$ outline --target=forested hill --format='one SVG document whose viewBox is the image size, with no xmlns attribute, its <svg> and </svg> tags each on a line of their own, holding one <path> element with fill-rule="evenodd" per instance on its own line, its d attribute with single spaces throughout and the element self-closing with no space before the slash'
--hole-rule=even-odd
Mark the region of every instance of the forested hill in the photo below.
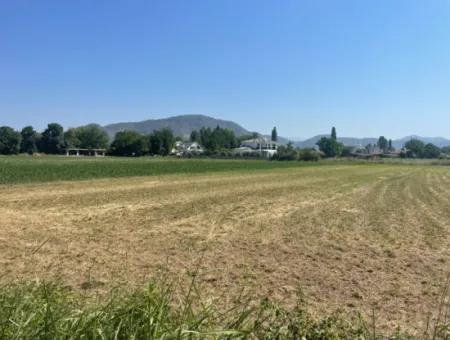
<svg viewBox="0 0 450 340">
<path fill-rule="evenodd" d="M 120 131 L 127 130 L 131 130 L 146 134 L 152 133 L 154 130 L 158 130 L 164 128 L 168 128 L 172 130 L 175 136 L 188 137 L 193 130 L 199 130 L 203 127 L 207 127 L 214 128 L 218 126 L 232 130 L 237 136 L 251 133 L 238 124 L 231 121 L 222 120 L 202 115 L 182 115 L 180 116 L 171 117 L 163 119 L 154 119 L 137 122 L 128 122 L 112 124 L 104 126 L 104 128 L 111 137 Z"/>
</svg>

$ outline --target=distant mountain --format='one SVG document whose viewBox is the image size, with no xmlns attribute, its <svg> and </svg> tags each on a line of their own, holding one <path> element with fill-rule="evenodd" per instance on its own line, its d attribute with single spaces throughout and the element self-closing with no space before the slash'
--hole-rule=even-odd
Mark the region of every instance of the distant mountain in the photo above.
<svg viewBox="0 0 450 340">
<path fill-rule="evenodd" d="M 252 133 L 233 121 L 227 121 L 203 115 L 181 115 L 162 119 L 154 119 L 137 122 L 128 122 L 112 124 L 102 127 L 112 138 L 118 131 L 130 130 L 139 132 L 145 134 L 149 134 L 156 130 L 164 128 L 168 128 L 172 130 L 176 136 L 187 138 L 193 130 L 198 130 L 204 127 L 214 128 L 218 126 L 232 130 L 238 136 Z M 442 137 L 425 137 L 413 135 L 392 141 L 395 148 L 401 148 L 408 141 L 412 139 L 417 139 L 421 140 L 425 143 L 432 143 L 439 147 L 450 146 L 450 140 Z M 377 143 L 378 138 L 370 138 L 338 137 L 338 141 L 347 146 L 364 146 Z M 318 135 L 302 141 L 295 141 L 294 145 L 300 148 L 310 148 L 315 147 L 320 138 L 330 136 L 329 135 Z M 279 143 L 284 144 L 288 143 L 289 139 L 279 136 Z M 270 138 L 269 134 L 264 136 Z"/>
<path fill-rule="evenodd" d="M 403 146 L 406 142 L 412 139 L 418 139 L 424 142 L 425 143 L 431 143 L 439 147 L 443 147 L 448 146 L 450 145 L 450 140 L 442 137 L 423 137 L 415 135 L 411 135 L 411 136 L 404 137 L 404 138 L 393 141 L 393 143 L 395 147 L 399 147 Z"/>
<path fill-rule="evenodd" d="M 338 141 L 342 143 L 347 146 L 365 146 L 369 144 L 373 144 L 377 142 L 377 138 L 363 138 L 343 137 L 338 137 Z M 318 135 L 303 141 L 296 142 L 295 145 L 301 148 L 310 148 L 315 147 L 317 142 L 323 137 L 329 137 L 329 135 Z"/>
<path fill-rule="evenodd" d="M 450 140 L 442 137 L 424 137 L 415 135 L 411 135 L 400 139 L 393 140 L 392 143 L 395 148 L 402 148 L 406 142 L 412 139 L 417 139 L 422 141 L 425 143 L 430 143 L 434 144 L 439 147 L 444 147 L 450 145 Z M 338 141 L 342 143 L 347 146 L 365 146 L 369 144 L 376 144 L 379 138 L 364 138 L 342 137 L 338 137 Z M 323 137 L 327 137 L 330 135 L 318 135 L 311 138 L 305 140 L 296 142 L 295 145 L 300 148 L 309 148 L 314 147 L 319 140 Z"/>
<path fill-rule="evenodd" d="M 164 128 L 168 128 L 172 130 L 175 136 L 187 138 L 193 130 L 198 130 L 204 127 L 214 128 L 218 126 L 232 130 L 237 136 L 248 134 L 250 134 L 250 132 L 238 124 L 231 121 L 222 120 L 202 115 L 183 115 L 162 119 L 154 119 L 137 122 L 130 122 L 111 124 L 103 127 L 106 132 L 111 136 L 114 136 L 118 131 L 130 130 L 146 134 L 152 133 L 154 130 L 158 130 Z"/>
</svg>

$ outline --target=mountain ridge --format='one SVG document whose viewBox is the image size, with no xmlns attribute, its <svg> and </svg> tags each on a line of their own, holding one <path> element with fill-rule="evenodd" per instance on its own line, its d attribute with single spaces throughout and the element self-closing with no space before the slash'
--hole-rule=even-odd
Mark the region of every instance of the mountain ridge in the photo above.
<svg viewBox="0 0 450 340">
<path fill-rule="evenodd" d="M 238 136 L 252 133 L 235 122 L 226 120 L 218 119 L 204 115 L 179 115 L 166 118 L 158 119 L 150 119 L 137 122 L 125 122 L 110 124 L 103 126 L 103 129 L 111 136 L 120 131 L 127 130 L 131 130 L 146 134 L 152 133 L 153 131 L 164 128 L 168 128 L 172 130 L 175 135 L 180 137 L 187 138 L 193 130 L 198 130 L 203 127 L 214 128 L 218 126 L 232 130 Z"/>
<path fill-rule="evenodd" d="M 215 128 L 217 126 L 230 129 L 237 135 L 240 136 L 253 133 L 234 121 L 219 119 L 205 115 L 180 115 L 159 119 L 150 119 L 137 122 L 124 122 L 105 125 L 102 127 L 112 138 L 118 131 L 131 130 L 146 134 L 152 133 L 155 130 L 161 129 L 166 127 L 171 129 L 175 135 L 184 138 L 189 138 L 190 133 L 194 130 L 198 130 L 203 127 Z M 439 147 L 450 146 L 450 139 L 442 137 L 427 137 L 415 135 L 411 135 L 393 140 L 393 146 L 397 148 L 403 147 L 404 143 L 413 138 L 421 140 L 426 143 L 432 143 Z M 291 140 L 295 146 L 302 148 L 309 148 L 314 147 L 320 138 L 330 136 L 327 134 L 320 134 L 304 140 L 296 141 L 279 136 L 279 140 L 281 144 L 286 144 Z M 355 137 L 338 137 L 338 141 L 348 146 L 365 146 L 368 144 L 376 144 L 378 138 L 370 137 L 357 138 Z M 269 136 L 263 133 L 264 136 Z"/>
</svg>

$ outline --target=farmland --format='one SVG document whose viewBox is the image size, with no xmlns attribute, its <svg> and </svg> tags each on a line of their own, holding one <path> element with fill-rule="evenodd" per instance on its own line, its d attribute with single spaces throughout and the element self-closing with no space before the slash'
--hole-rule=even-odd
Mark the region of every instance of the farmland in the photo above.
<svg viewBox="0 0 450 340">
<path fill-rule="evenodd" d="M 169 159 L 145 157 L 137 158 L 120 158 L 116 157 L 96 158 L 89 157 L 81 158 L 71 158 L 55 156 L 34 157 L 20 156 L 0 156 L 0 184 L 28 183 L 37 182 L 62 181 L 84 180 L 100 178 L 109 178 L 141 176 L 155 176 L 171 174 L 194 174 L 215 172 L 259 170 L 267 170 L 312 165 L 308 163 L 288 162 L 270 162 L 258 160 L 224 160 L 192 159 Z"/>
<path fill-rule="evenodd" d="M 313 314 L 319 316 L 341 308 L 349 316 L 357 310 L 370 319 L 375 314 L 377 328 L 389 332 L 399 327 L 417 335 L 425 329 L 428 315 L 436 315 L 448 273 L 450 258 L 450 168 L 426 165 L 321 163 L 306 166 L 293 163 L 231 161 L 100 160 L 105 166 L 100 172 L 96 160 L 55 159 L 4 158 L 0 160 L 2 174 L 0 190 L 0 240 L 2 283 L 38 280 L 59 281 L 74 291 L 86 294 L 104 294 L 112 287 L 138 288 L 162 273 L 181 286 L 189 284 L 189 273 L 198 272 L 197 280 L 210 300 L 221 306 L 229 306 L 243 291 L 257 299 L 267 297 L 288 309 L 294 306 L 300 289 Z"/>
</svg>

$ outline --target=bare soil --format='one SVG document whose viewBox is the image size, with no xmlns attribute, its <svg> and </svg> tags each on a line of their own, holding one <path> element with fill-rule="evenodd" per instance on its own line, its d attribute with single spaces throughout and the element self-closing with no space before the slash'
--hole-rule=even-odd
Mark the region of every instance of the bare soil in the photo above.
<svg viewBox="0 0 450 340">
<path fill-rule="evenodd" d="M 335 165 L 329 166 L 195 175 L 147 177 L 7 186 L 0 186 L 0 253 L 1 283 L 28 280 L 61 280 L 73 289 L 89 293 L 101 293 L 117 285 L 140 286 L 163 271 L 176 280 L 186 281 L 188 272 L 199 271 L 199 280 L 211 299 L 226 305 L 243 291 L 258 297 L 268 296 L 287 306 L 294 305 L 299 289 L 306 295 L 310 309 L 315 313 L 329 313 L 339 308 L 351 313 L 357 310 L 368 316 L 375 312 L 377 326 L 383 329 L 403 328 L 418 334 L 423 329 L 430 313 L 436 313 L 443 285 L 449 272 L 450 254 L 450 169 L 443 167 L 391 165 Z"/>
</svg>

